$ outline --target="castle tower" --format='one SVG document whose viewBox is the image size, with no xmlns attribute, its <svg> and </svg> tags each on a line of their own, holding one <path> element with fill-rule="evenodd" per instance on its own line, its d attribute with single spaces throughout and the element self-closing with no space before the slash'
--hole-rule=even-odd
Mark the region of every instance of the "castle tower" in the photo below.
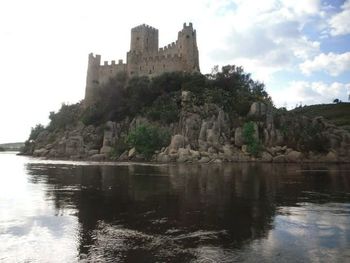
<svg viewBox="0 0 350 263">
<path fill-rule="evenodd" d="M 99 55 L 94 56 L 93 53 L 90 53 L 88 59 L 88 66 L 86 83 L 85 98 L 85 104 L 88 105 L 92 104 L 94 101 L 95 91 L 98 89 L 99 85 L 99 71 L 101 60 L 101 56 Z"/>
<path fill-rule="evenodd" d="M 184 71 L 191 72 L 198 72 L 200 71 L 199 66 L 199 60 L 197 43 L 196 38 L 196 30 L 193 30 L 193 26 L 191 22 L 187 27 L 186 23 L 184 23 L 183 28 L 178 34 L 178 46 L 180 54 L 180 55 L 184 61 Z"/>
<path fill-rule="evenodd" d="M 131 33 L 131 38 L 130 51 L 134 51 L 144 53 L 156 53 L 158 50 L 158 30 L 150 26 L 144 24 L 139 26 L 132 28 Z"/>
<path fill-rule="evenodd" d="M 144 24 L 138 26 L 131 29 L 131 35 L 130 50 L 127 54 L 127 71 L 130 76 L 139 75 L 140 71 L 140 63 L 143 57 L 148 56 L 154 56 L 158 51 L 159 40 L 158 37 L 158 30 L 150 26 Z"/>
</svg>

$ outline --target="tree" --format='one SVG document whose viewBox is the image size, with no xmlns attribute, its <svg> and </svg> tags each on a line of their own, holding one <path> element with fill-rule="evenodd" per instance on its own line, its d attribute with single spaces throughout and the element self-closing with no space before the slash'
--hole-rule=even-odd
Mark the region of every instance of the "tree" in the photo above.
<svg viewBox="0 0 350 263">
<path fill-rule="evenodd" d="M 31 128 L 31 132 L 29 138 L 28 137 L 29 142 L 31 140 L 36 140 L 40 133 L 45 130 L 45 127 L 43 125 L 39 124 L 35 125 L 37 126 Z"/>
<path fill-rule="evenodd" d="M 169 143 L 170 137 L 169 133 L 163 129 L 150 125 L 140 125 L 134 130 L 129 133 L 127 140 L 128 144 L 132 147 L 135 147 L 136 151 L 144 155 L 148 159 L 153 155 L 155 150 L 159 150 L 161 147 L 165 146 Z"/>
</svg>

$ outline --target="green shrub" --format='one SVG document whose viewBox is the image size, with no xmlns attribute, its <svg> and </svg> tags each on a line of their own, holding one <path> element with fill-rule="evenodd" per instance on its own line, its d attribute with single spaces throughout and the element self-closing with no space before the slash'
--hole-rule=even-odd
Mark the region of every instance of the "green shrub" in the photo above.
<svg viewBox="0 0 350 263">
<path fill-rule="evenodd" d="M 47 128 L 51 131 L 52 131 L 56 129 L 64 129 L 68 127 L 69 126 L 76 124 L 79 118 L 80 114 L 80 105 L 79 103 L 68 105 L 70 104 L 67 104 L 63 103 L 60 109 L 57 113 L 51 111 L 49 116 L 50 122 Z"/>
<path fill-rule="evenodd" d="M 101 103 L 97 103 L 95 104 L 90 106 L 85 109 L 82 114 L 80 119 L 86 126 L 91 125 L 98 125 L 104 122 L 105 111 L 106 111 L 105 107 Z"/>
<path fill-rule="evenodd" d="M 247 122 L 249 123 L 245 123 L 243 127 L 243 137 L 245 142 L 247 146 L 247 149 L 250 154 L 254 156 L 258 156 L 261 152 L 262 150 L 262 146 L 259 140 L 257 140 L 254 136 L 255 131 L 253 122 Z"/>
<path fill-rule="evenodd" d="M 128 144 L 126 140 L 127 140 L 126 138 L 122 137 L 123 138 L 119 138 L 116 144 L 115 144 L 111 153 L 111 156 L 116 157 L 118 157 L 127 150 L 128 150 Z"/>
<path fill-rule="evenodd" d="M 177 100 L 179 96 L 177 92 L 177 94 L 173 94 L 165 95 L 158 97 L 148 109 L 146 116 L 150 119 L 154 121 L 159 121 L 163 123 L 164 124 L 168 124 L 179 121 L 179 117 L 180 109 Z"/>
<path fill-rule="evenodd" d="M 137 152 L 142 154 L 148 159 L 153 155 L 154 151 L 159 149 L 164 146 L 168 145 L 170 138 L 170 133 L 161 128 L 155 126 L 149 125 L 141 125 L 128 134 L 127 142 L 130 146 L 135 148 Z"/>
</svg>

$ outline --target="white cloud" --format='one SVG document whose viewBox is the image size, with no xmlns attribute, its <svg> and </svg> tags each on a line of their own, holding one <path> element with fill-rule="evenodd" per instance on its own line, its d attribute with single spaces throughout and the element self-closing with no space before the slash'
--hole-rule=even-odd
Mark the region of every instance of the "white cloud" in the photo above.
<svg viewBox="0 0 350 263">
<path fill-rule="evenodd" d="M 350 34 L 350 0 L 347 0 L 341 7 L 342 11 L 338 13 L 331 17 L 329 21 L 329 25 L 331 29 L 330 33 L 334 36 Z"/>
<path fill-rule="evenodd" d="M 343 101 L 347 101 L 350 90 L 350 83 L 346 83 L 334 82 L 329 84 L 321 82 L 294 81 L 290 82 L 286 88 L 277 90 L 274 90 L 270 92 L 274 101 L 276 101 L 277 106 L 281 107 L 287 104 L 289 108 L 293 108 L 296 104 L 309 105 L 313 104 L 330 103 L 337 98 Z"/>
<path fill-rule="evenodd" d="M 337 76 L 347 71 L 350 71 L 350 52 L 340 54 L 336 54 L 331 52 L 327 54 L 322 53 L 315 57 L 311 60 L 307 60 L 299 66 L 301 70 L 305 75 L 309 75 L 316 71 L 324 71 L 328 73 L 332 76 Z"/>
<path fill-rule="evenodd" d="M 231 28 L 224 37 L 224 43 L 210 50 L 210 58 L 217 63 L 242 65 L 247 70 L 253 73 L 253 77 L 266 82 L 270 80 L 275 73 L 286 70 L 291 71 L 297 69 L 297 65 L 303 60 L 312 58 L 320 52 L 320 42 L 311 40 L 302 32 L 305 25 L 314 19 L 319 19 L 321 15 L 321 4 L 319 0 L 305 1 L 277 0 L 260 1 L 246 0 L 238 0 L 233 1 L 237 6 L 229 15 L 232 21 L 226 25 Z"/>
</svg>

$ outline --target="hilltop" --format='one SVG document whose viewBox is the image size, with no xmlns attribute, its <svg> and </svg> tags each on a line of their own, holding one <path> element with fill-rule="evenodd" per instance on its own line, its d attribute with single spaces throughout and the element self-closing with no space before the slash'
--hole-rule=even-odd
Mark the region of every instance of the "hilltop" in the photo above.
<svg viewBox="0 0 350 263">
<path fill-rule="evenodd" d="M 340 102 L 342 103 L 326 104 L 322 104 L 299 107 L 291 111 L 293 112 L 307 116 L 313 118 L 313 117 L 322 116 L 326 119 L 338 126 L 350 131 L 350 103 Z"/>
</svg>

